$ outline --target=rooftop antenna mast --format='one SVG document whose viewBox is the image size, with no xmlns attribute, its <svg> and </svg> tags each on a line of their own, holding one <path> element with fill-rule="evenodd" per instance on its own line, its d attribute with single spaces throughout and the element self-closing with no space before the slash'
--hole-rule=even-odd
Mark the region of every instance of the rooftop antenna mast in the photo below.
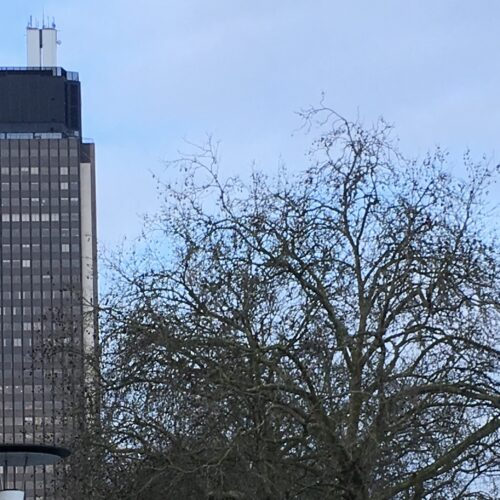
<svg viewBox="0 0 500 500">
<path fill-rule="evenodd" d="M 42 28 L 38 28 L 38 22 L 36 27 L 33 27 L 33 23 L 32 16 L 30 16 L 30 21 L 27 28 L 27 63 L 28 67 L 57 67 L 57 47 L 58 43 L 55 19 L 54 17 L 51 24 L 49 18 L 46 19 L 44 10 L 43 9 Z"/>
</svg>

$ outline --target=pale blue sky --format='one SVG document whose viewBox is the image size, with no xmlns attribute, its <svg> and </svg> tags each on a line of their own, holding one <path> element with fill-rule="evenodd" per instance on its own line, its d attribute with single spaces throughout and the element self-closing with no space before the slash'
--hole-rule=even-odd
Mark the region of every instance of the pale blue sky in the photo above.
<svg viewBox="0 0 500 500">
<path fill-rule="evenodd" d="M 349 118 L 361 117 L 369 123 L 382 115 L 395 126 L 405 152 L 420 155 L 438 143 L 457 157 L 469 146 L 478 158 L 483 152 L 497 161 L 500 148 L 500 3 L 496 0 L 307 0 L 143 0 L 139 3 L 126 0 L 19 0 L 3 3 L 0 19 L 0 66 L 21 66 L 25 64 L 25 26 L 30 15 L 41 18 L 42 11 L 56 19 L 62 42 L 59 52 L 60 65 L 81 75 L 84 111 L 84 135 L 96 140 L 98 165 L 98 219 L 100 244 L 111 246 L 125 235 L 132 237 L 140 231 L 140 213 L 154 210 L 158 204 L 150 171 L 162 171 L 162 159 L 174 159 L 179 149 L 187 150 L 184 141 L 202 142 L 208 132 L 221 141 L 224 174 L 245 173 L 255 159 L 258 168 L 271 172 L 282 158 L 292 169 L 305 167 L 304 152 L 311 138 L 293 133 L 301 123 L 293 112 L 310 104 L 317 104 L 323 91 L 328 104 Z"/>
</svg>

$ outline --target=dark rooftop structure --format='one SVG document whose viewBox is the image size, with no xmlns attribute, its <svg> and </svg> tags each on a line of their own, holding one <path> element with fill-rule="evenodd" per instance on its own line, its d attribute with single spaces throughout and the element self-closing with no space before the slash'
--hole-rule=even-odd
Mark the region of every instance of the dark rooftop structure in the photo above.
<svg viewBox="0 0 500 500">
<path fill-rule="evenodd" d="M 0 133 L 17 134 L 29 133 L 34 134 L 59 134 L 63 137 L 81 137 L 80 88 L 77 72 L 68 72 L 61 68 L 55 68 L 0 68 Z"/>
</svg>

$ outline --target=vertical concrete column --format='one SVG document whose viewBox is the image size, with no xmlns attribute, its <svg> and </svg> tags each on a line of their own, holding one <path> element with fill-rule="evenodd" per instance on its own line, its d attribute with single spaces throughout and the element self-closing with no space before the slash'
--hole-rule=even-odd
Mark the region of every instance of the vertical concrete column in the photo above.
<svg viewBox="0 0 500 500">
<path fill-rule="evenodd" d="M 81 251 L 82 273 L 82 290 L 83 312 L 83 334 L 84 348 L 86 353 L 92 353 L 95 347 L 94 337 L 95 333 L 94 328 L 94 298 L 95 294 L 94 285 L 95 261 L 94 263 L 93 245 L 94 239 L 92 217 L 93 213 L 92 206 L 92 167 L 91 163 L 80 163 L 80 189 Z"/>
</svg>

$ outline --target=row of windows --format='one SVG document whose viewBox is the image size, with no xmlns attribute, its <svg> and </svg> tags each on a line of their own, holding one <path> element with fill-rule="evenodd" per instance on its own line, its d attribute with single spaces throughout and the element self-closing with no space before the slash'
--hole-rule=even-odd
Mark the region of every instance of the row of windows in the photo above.
<svg viewBox="0 0 500 500">
<path fill-rule="evenodd" d="M 44 291 L 50 292 L 55 291 L 56 292 L 71 289 L 77 289 L 76 284 L 80 281 L 79 276 L 75 275 L 72 276 L 74 284 L 70 284 L 70 275 L 63 275 L 64 283 L 61 283 L 61 275 L 55 274 L 51 276 L 47 274 L 43 276 L 43 281 L 41 284 L 40 274 L 36 274 L 32 275 L 23 275 L 20 281 L 21 276 L 14 275 L 11 280 L 11 276 L 2 276 L 2 284 L 7 285 L 12 284 L 12 292 L 15 299 L 16 295 L 24 289 L 32 285 L 38 285 Z M 33 296 L 35 297 L 35 291 L 33 291 Z M 4 289 L 11 287 L 4 286 Z M 48 297 L 43 296 L 44 300 Z"/>
<path fill-rule="evenodd" d="M 16 316 L 20 315 L 27 316 L 31 316 L 32 314 L 35 316 L 42 314 L 42 306 L 33 306 L 35 307 L 27 306 L 22 307 L 20 306 L 2 306 L 0 310 L 3 316 Z M 75 313 L 80 313 L 81 311 L 80 306 L 76 306 L 70 307 L 69 306 L 64 308 Z M 31 330 L 32 322 L 26 322 L 23 326 L 23 330 Z M 68 291 L 68 296 L 63 298 L 70 298 Z"/>
<path fill-rule="evenodd" d="M 61 298 L 66 299 L 71 298 L 71 290 L 26 290 L 22 291 L 2 291 L 1 296 L 4 301 L 17 300 L 27 300 L 34 299 L 32 300 L 49 299 L 57 299 Z"/>
<path fill-rule="evenodd" d="M 61 409 L 58 403 L 60 403 L 59 398 L 55 398 L 45 399 L 45 401 L 41 398 L 36 398 L 35 405 L 36 403 L 36 409 L 43 409 L 43 403 L 45 403 L 45 407 L 51 410 L 53 409 L 54 405 L 53 403 L 56 403 L 56 409 Z M 9 384 L 4 386 L 4 393 L 9 394 L 20 395 L 24 393 L 22 391 L 23 385 L 16 385 L 14 386 Z M 52 387 L 47 387 L 48 383 L 47 385 L 43 385 L 47 394 L 54 388 Z M 30 394 L 41 394 L 41 390 L 34 393 L 30 391 Z M 24 383 L 24 387 L 30 387 L 33 385 Z M 12 400 L 12 398 L 5 398 L 4 397 L 5 401 Z M 51 415 L 47 415 L 48 418 L 55 418 Z M 43 376 L 38 380 L 43 381 Z M 11 388 L 15 387 L 14 392 Z M 33 409 L 32 407 L 29 409 Z"/>
<path fill-rule="evenodd" d="M 12 166 L 12 165 L 0 167 L 0 175 L 9 179 L 12 180 L 20 175 L 23 179 L 28 177 L 41 175 L 41 179 L 45 179 L 47 177 L 56 178 L 60 176 L 65 176 L 69 175 L 74 180 L 78 179 L 79 168 L 75 166 L 63 166 L 56 164 L 57 165 L 45 166 Z"/>
<path fill-rule="evenodd" d="M 13 169 L 28 168 L 32 165 L 39 168 L 41 175 L 48 174 L 49 170 L 51 176 L 57 176 L 59 168 L 63 167 L 70 168 L 69 172 L 78 172 L 80 165 L 78 159 L 72 159 L 62 162 L 49 162 L 49 158 L 41 159 L 35 163 L 29 159 L 6 159 L 0 158 L 0 167 L 8 168 Z"/>
<path fill-rule="evenodd" d="M 13 339 L 3 339 L 3 345 L 4 349 L 2 355 L 9 351 L 8 350 L 9 347 L 14 347 L 18 348 L 25 347 L 31 347 L 32 343 L 31 338 L 27 337 L 17 337 Z M 71 337 L 67 337 L 63 339 L 65 344 L 69 344 L 73 343 L 73 339 Z M 47 368 L 52 372 L 57 370 L 51 368 Z M 17 358 L 19 355 L 14 356 Z M 38 332 L 39 334 L 39 329 Z"/>
<path fill-rule="evenodd" d="M 3 378 L 4 384 L 23 384 L 32 384 L 33 382 L 38 383 L 42 383 L 47 380 L 51 376 L 50 369 L 47 369 L 44 376 L 32 377 L 28 375 L 21 377 L 14 378 L 6 371 L 12 367 L 12 363 L 7 369 L 7 363 L 4 363 L 3 368 Z M 50 389 L 52 392 L 52 396 L 57 397 L 61 392 L 58 387 L 51 386 Z M 76 371 L 81 369 L 79 368 L 75 369 L 72 367 L 68 367 L 65 372 L 72 371 Z M 20 373 L 27 373 L 28 368 L 25 366 L 23 371 Z M 18 363 L 14 363 L 14 367 L 17 368 Z M 46 400 L 48 400 L 50 396 L 47 394 Z M 11 394 L 17 395 L 17 391 Z M 38 400 L 45 398 L 36 398 Z M 20 369 L 23 368 L 21 363 Z M 48 394 L 49 390 L 46 391 Z"/>
<path fill-rule="evenodd" d="M 9 466 L 8 465 L 7 472 L 10 473 L 14 471 L 17 473 L 22 473 L 26 472 L 26 477 L 32 475 L 28 472 L 31 468 L 33 471 L 33 466 L 19 466 L 15 467 Z M 45 466 L 40 466 L 36 466 L 36 471 L 40 476 L 43 469 L 47 472 L 53 472 L 54 468 L 54 465 L 49 465 Z M 4 471 L 2 466 L 0 466 L 0 474 L 3 474 Z M 27 478 L 26 484 L 33 484 L 33 481 L 30 482 Z"/>
<path fill-rule="evenodd" d="M 50 334 L 54 331 L 49 327 L 52 326 L 45 323 L 46 327 L 42 333 L 42 328 L 37 328 L 33 327 L 32 330 L 35 335 Z M 72 343 L 76 345 L 80 344 L 79 340 L 71 337 L 65 337 L 65 343 Z M 29 335 L 25 332 L 18 329 L 19 335 L 15 335 L 16 338 L 19 337 L 25 338 L 26 335 Z M 1 353 L 4 354 L 7 347 L 6 345 Z M 28 375 L 25 372 L 23 376 Z M 47 369 L 51 369 L 48 366 Z M 27 330 L 28 332 L 31 330 Z M 0 369 L 1 372 L 1 366 Z M 75 323 L 76 325 L 76 320 Z M 18 323 L 13 323 L 16 324 Z"/>
<path fill-rule="evenodd" d="M 0 387 L 0 397 L 2 393 L 7 394 L 22 394 L 28 391 L 31 393 L 31 388 L 33 384 L 15 385 L 5 384 Z M 43 372 L 40 368 L 35 370 L 36 374 L 34 374 L 40 378 L 44 377 L 43 376 Z M 54 368 L 51 372 L 58 375 L 62 375 L 62 370 Z M 57 408 L 60 408 L 60 401 L 55 401 Z"/>
<path fill-rule="evenodd" d="M 35 405 L 35 410 L 44 410 L 45 405 L 45 411 L 37 412 L 42 415 L 53 412 L 54 407 L 51 399 L 43 399 L 39 401 L 34 401 Z M 24 410 L 33 410 L 33 403 L 26 401 L 24 403 Z M 15 412 L 18 416 L 20 412 L 10 409 L 11 410 L 3 412 L 5 417 L 8 412 L 11 418 L 9 420 L 12 422 L 13 413 Z M 12 426 L 6 425 L 4 429 L 7 431 L 12 430 Z M 46 418 L 51 419 L 47 423 L 53 423 L 53 416 L 46 416 Z M 17 423 L 16 422 L 17 426 L 21 426 L 23 422 Z M 1 431 L 1 425 L 0 427 L 0 433 Z M 24 418 L 20 417 L 21 420 Z"/>
<path fill-rule="evenodd" d="M 21 384 L 17 384 L 13 385 L 9 384 L 2 384 L 0 387 L 0 397 L 2 393 L 7 394 L 22 394 L 26 386 L 23 386 L 21 382 Z M 44 370 L 38 368 L 33 371 L 33 375 L 39 379 L 43 379 L 44 374 Z M 55 367 L 54 369 L 49 371 L 58 371 Z M 60 369 L 59 373 L 63 373 Z M 30 387 L 33 384 L 29 384 Z M 45 370 L 46 372 L 50 370 Z"/>
<path fill-rule="evenodd" d="M 73 263 L 68 259 L 57 260 L 45 259 L 39 260 L 41 259 L 2 259 L 2 269 L 4 272 L 9 268 L 17 269 L 21 268 L 42 267 L 50 269 L 51 265 L 58 268 L 61 267 L 79 267 L 79 262 L 75 260 Z"/>
<path fill-rule="evenodd" d="M 63 408 L 59 407 L 54 408 L 54 401 L 57 405 L 59 398 L 52 398 L 57 394 L 54 394 L 53 387 L 48 388 L 45 384 L 45 397 L 39 397 L 43 392 L 29 393 L 33 395 L 24 401 L 25 406 L 20 408 L 14 408 L 14 413 L 10 407 L 10 416 L 14 416 L 13 413 L 17 415 L 21 413 L 17 409 L 41 410 L 43 411 L 30 411 L 29 414 L 42 415 L 46 415 L 50 420 L 54 418 L 54 409 L 59 410 Z M 9 392 L 9 394 L 20 395 L 23 393 L 16 391 L 14 392 Z M 4 401 L 12 401 L 12 397 L 9 396 L 4 398 Z M 1 418 L 0 420 L 0 433 L 1 431 Z M 33 401 L 35 404 L 35 408 L 33 408 Z M 39 379 L 41 383 L 44 379 Z M 19 388 L 23 386 L 15 386 Z M 22 399 L 19 403 L 23 403 Z M 14 402 L 15 405 L 18 402 Z M 5 412 L 3 413 L 6 417 Z"/>
<path fill-rule="evenodd" d="M 42 310 L 41 306 L 30 307 L 10 306 L 12 307 L 7 306 L 3 306 L 0 310 L 3 316 L 12 315 L 21 315 L 30 316 L 33 312 L 33 314 L 37 315 L 41 314 Z M 31 329 L 31 324 L 32 323 L 25 323 L 26 326 L 30 325 L 28 328 L 22 328 L 25 329 Z"/>
<path fill-rule="evenodd" d="M 32 346 L 32 342 L 31 338 L 27 337 L 29 338 L 24 338 L 4 339 L 3 342 L 3 346 L 5 347 L 9 347 L 12 343 L 13 347 L 22 347 L 24 342 L 24 345 Z M 26 324 L 30 326 L 29 330 L 31 330 L 31 325 L 32 324 L 28 323 Z"/>
<path fill-rule="evenodd" d="M 41 425 L 42 423 L 49 424 L 54 424 L 54 417 L 48 416 L 36 416 L 26 415 L 24 418 L 24 422 L 22 417 L 16 418 L 11 412 L 12 417 L 14 417 L 16 426 L 22 425 L 23 423 L 30 427 L 34 425 Z M 18 410 L 23 408 L 23 401 L 15 402 L 13 406 L 12 400 L 6 399 L 3 405 L 5 410 Z M 49 410 L 53 410 L 52 405 L 50 401 L 46 401 L 45 407 Z M 12 422 L 13 418 L 10 418 L 7 424 Z M 13 426 L 5 425 L 5 428 L 10 428 Z M 18 414 L 21 413 L 17 411 L 14 413 Z M 44 423 L 44 418 L 46 420 Z"/>
<path fill-rule="evenodd" d="M 68 213 L 54 213 L 21 213 L 23 214 L 15 213 L 1 213 L 1 221 L 5 222 L 69 222 L 70 220 L 74 222 L 78 222 L 80 218 L 78 212 Z"/>
<path fill-rule="evenodd" d="M 58 252 L 52 255 L 52 259 L 47 259 L 47 255 L 39 253 L 32 256 L 23 255 L 21 259 L 19 254 L 14 256 L 19 258 L 9 259 L 4 257 L 0 262 L 2 272 L 9 272 L 9 270 L 15 270 L 23 268 L 32 268 L 30 267 L 38 268 L 42 267 L 50 271 L 51 263 L 53 268 L 68 267 L 79 268 L 80 264 L 78 259 L 74 259 L 71 263 L 69 258 L 71 254 L 61 254 Z M 14 271 L 14 274 L 19 274 L 15 271 Z M 61 258 L 62 260 L 62 266 L 61 263 Z"/>
<path fill-rule="evenodd" d="M 3 316 L 14 315 L 12 316 L 21 315 L 26 316 L 37 315 L 41 314 L 42 310 L 41 306 L 36 306 L 32 307 L 28 306 L 20 307 L 22 306 L 2 306 L 0 310 Z M 80 306 L 73 306 L 70 308 L 69 306 L 65 308 L 69 312 L 77 313 L 81 312 Z M 30 330 L 33 323 L 29 322 L 25 322 L 23 325 L 23 330 Z M 63 291 L 63 298 L 70 298 L 70 291 Z"/>
<path fill-rule="evenodd" d="M 49 205 L 58 206 L 60 205 L 65 206 L 78 204 L 79 198 L 77 197 L 57 197 L 53 198 L 43 197 L 42 198 L 36 197 L 21 197 L 23 198 L 16 197 L 12 198 L 8 197 L 2 197 L 0 205 L 3 207 L 15 206 L 30 207 L 34 206 L 49 207 Z"/>
<path fill-rule="evenodd" d="M 67 222 L 71 221 L 76 222 L 80 221 L 79 220 L 79 213 L 75 212 L 70 214 L 68 213 L 21 213 L 23 214 L 15 213 L 1 213 L 1 221 L 4 222 L 60 222 L 58 221 Z"/>
<path fill-rule="evenodd" d="M 9 226 L 2 228 L 2 239 L 8 240 L 11 232 L 13 237 L 22 236 L 30 237 L 30 233 L 34 237 L 41 237 L 53 238 L 59 235 L 63 238 L 69 238 L 70 235 L 78 238 L 80 234 L 80 230 L 78 227 L 70 228 L 60 228 L 57 226 L 50 228 L 28 226 L 21 229 Z"/>
<path fill-rule="evenodd" d="M 60 246 L 59 242 L 60 238 L 54 237 L 42 245 L 36 244 L 32 245 L 33 249 L 30 253 L 30 249 L 23 249 L 22 254 L 19 249 L 20 245 L 19 243 L 13 244 L 14 249 L 5 249 L 6 244 L 1 245 L 3 249 L 2 258 L 6 260 L 16 260 L 29 259 L 38 260 L 41 258 L 47 259 L 48 258 L 53 259 L 68 258 L 72 257 L 74 262 L 79 261 L 79 248 L 77 242 L 73 242 L 73 245 L 70 246 L 71 252 L 69 253 L 66 251 L 68 243 L 63 242 Z M 49 241 L 53 241 L 56 240 L 57 242 L 49 244 Z M 63 251 L 61 252 L 62 245 L 65 245 Z M 49 254 L 51 246 L 53 251 Z M 40 245 L 42 248 L 42 252 L 40 252 Z M 16 264 L 16 268 L 21 267 Z M 27 244 L 22 243 L 23 247 Z"/>
<path fill-rule="evenodd" d="M 34 424 L 35 425 L 39 425 L 46 424 L 53 425 L 51 424 L 61 425 L 64 423 L 62 417 L 44 416 L 34 416 L 36 417 L 26 415 L 24 418 L 24 422 L 22 417 L 15 417 L 14 421 L 16 426 L 24 424 L 31 424 L 30 427 Z M 12 410 L 12 402 L 7 400 L 4 404 L 4 408 Z M 52 410 L 52 405 L 46 405 L 48 409 Z M 40 392 L 42 386 L 35 386 L 35 388 L 39 388 Z"/>
<path fill-rule="evenodd" d="M 6 244 L 2 244 L 2 252 L 5 254 L 9 254 L 12 250 L 12 253 L 20 253 L 22 248 L 22 254 L 39 253 L 42 248 L 42 252 L 48 252 L 52 249 L 52 253 L 58 253 L 60 250 L 62 253 L 66 253 L 70 251 L 70 244 L 66 243 L 61 244 L 57 243 L 51 245 L 47 244 L 41 245 L 37 243 L 24 243 L 15 245 L 17 244 L 10 245 Z M 74 247 L 73 250 L 77 249 L 79 247 Z"/>
<path fill-rule="evenodd" d="M 23 268 L 34 268 L 38 269 L 34 275 L 39 274 L 39 269 L 42 268 L 44 273 L 50 274 L 51 267 L 57 273 L 60 268 L 66 269 L 67 268 L 80 269 L 80 263 L 78 259 L 71 260 L 63 257 L 69 257 L 69 255 L 58 255 L 56 259 L 46 259 L 47 256 L 39 254 L 31 259 L 27 258 L 21 259 L 13 259 L 11 262 L 10 259 L 4 259 L 0 261 L 2 274 L 10 275 L 8 274 L 16 275 L 20 274 L 19 271 Z M 40 256 L 45 258 L 40 259 Z"/>
<path fill-rule="evenodd" d="M 23 276 L 23 280 L 21 282 L 21 276 L 19 275 L 7 276 L 3 275 L 1 280 L 3 285 L 18 284 L 22 282 L 28 286 L 32 283 L 33 284 L 40 284 L 40 274 L 32 274 L 34 275 Z M 71 275 L 63 275 L 51 274 L 53 275 L 46 274 L 41 277 L 43 282 L 45 282 L 54 286 L 62 282 L 63 283 L 68 284 L 72 281 L 74 283 L 80 283 L 80 276 L 75 274 Z"/>
<path fill-rule="evenodd" d="M 34 481 L 30 480 L 24 480 L 24 478 L 22 483 L 28 495 L 35 493 L 35 485 Z M 39 495 L 39 491 L 44 491 L 45 485 L 44 480 L 36 480 L 36 497 L 33 497 L 39 500 L 46 497 Z M 17 483 L 10 479 L 8 479 L 6 483 L 6 489 L 15 489 L 14 487 L 15 485 L 19 486 L 19 482 Z M 33 434 L 31 434 L 26 436 L 26 440 L 28 441 L 33 439 Z M 23 474 L 23 468 L 19 467 L 16 469 L 21 469 L 17 472 Z M 36 477 L 41 477 L 42 473 L 38 472 Z M 43 437 L 40 435 L 40 439 Z"/>
<path fill-rule="evenodd" d="M 74 148 L 68 149 L 64 148 L 58 149 L 60 148 L 42 149 L 34 148 L 30 150 L 27 148 L 23 148 L 11 147 L 10 149 L 6 148 L 1 148 L 0 153 L 0 157 L 4 158 L 11 157 L 29 157 L 27 156 L 36 157 L 49 157 L 47 156 L 54 157 L 78 157 L 78 149 Z M 11 146 L 15 146 L 12 143 Z"/>
<path fill-rule="evenodd" d="M 67 190 L 71 187 L 72 190 L 79 190 L 79 183 L 76 181 L 69 182 L 65 181 L 55 182 L 43 182 L 33 181 L 31 182 L 1 182 L 1 191 L 16 191 L 23 190 L 27 191 L 31 188 L 32 191 L 36 191 L 40 189 L 42 191 L 49 191 L 50 186 L 50 190 L 58 192 L 59 190 L 63 191 Z"/>
<path fill-rule="evenodd" d="M 31 166 L 29 167 L 1 167 L 0 172 L 3 175 L 19 175 L 17 174 L 26 175 L 39 175 L 40 172 L 40 168 L 35 166 Z M 59 175 L 68 175 L 70 171 L 68 167 L 62 167 L 57 166 L 57 170 L 56 170 Z M 75 167 L 71 167 L 71 174 L 78 174 L 78 169 Z M 42 167 L 42 174 L 48 174 L 48 167 Z"/>
</svg>

